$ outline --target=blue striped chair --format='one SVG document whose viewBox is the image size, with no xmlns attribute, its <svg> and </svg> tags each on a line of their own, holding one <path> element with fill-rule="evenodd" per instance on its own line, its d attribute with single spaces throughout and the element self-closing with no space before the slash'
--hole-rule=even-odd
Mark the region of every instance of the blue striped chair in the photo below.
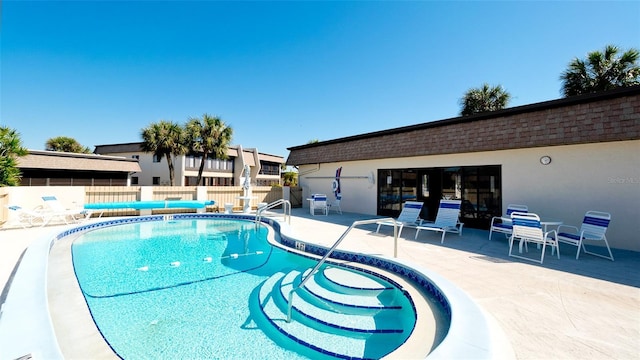
<svg viewBox="0 0 640 360">
<path fill-rule="evenodd" d="M 420 230 L 424 230 L 440 232 L 442 233 L 441 238 L 441 243 L 444 243 L 445 234 L 448 232 L 457 233 L 462 236 L 463 223 L 459 223 L 459 218 L 462 200 L 440 200 L 439 208 L 436 217 L 435 222 L 424 222 L 416 227 L 416 233 L 414 239 L 417 239 Z"/>
<path fill-rule="evenodd" d="M 379 233 L 380 229 L 382 225 L 391 226 L 397 225 L 399 228 L 398 233 L 398 237 L 400 237 L 403 229 L 405 226 L 410 227 L 416 227 L 422 223 L 422 219 L 419 217 L 423 206 L 423 202 L 410 201 L 406 201 L 403 206 L 401 213 L 395 221 L 384 220 L 376 222 L 377 226 L 376 233 Z"/>
<path fill-rule="evenodd" d="M 584 253 L 614 261 L 614 259 L 605 235 L 610 222 L 611 216 L 609 213 L 597 211 L 587 211 L 585 215 L 580 229 L 574 226 L 566 225 L 560 225 L 558 228 L 558 241 L 572 245 L 577 246 L 576 260 L 579 258 L 581 247 Z M 604 255 L 588 251 L 585 246 L 584 240 L 595 242 L 603 242 L 608 252 L 609 256 Z"/>
<path fill-rule="evenodd" d="M 327 201 L 327 196 L 324 194 L 313 194 L 311 203 L 310 203 L 312 214 L 315 215 L 315 210 L 317 209 L 323 212 L 325 214 L 323 215 L 328 215 L 329 209 Z"/>
<path fill-rule="evenodd" d="M 492 240 L 492 235 L 494 232 L 503 233 L 507 238 L 511 235 L 512 231 L 512 227 L 510 215 L 514 212 L 528 213 L 528 206 L 524 205 L 514 204 L 509 204 L 507 207 L 506 216 L 496 216 L 492 218 L 491 223 L 489 236 L 489 240 Z"/>
<path fill-rule="evenodd" d="M 511 215 L 512 225 L 512 233 L 509 242 L 509 256 L 535 262 L 542 264 L 544 259 L 547 244 L 552 247 L 552 256 L 555 250 L 559 259 L 560 257 L 557 240 L 557 234 L 555 229 L 547 232 L 543 232 L 538 214 L 528 213 L 513 212 Z M 534 258 L 528 257 L 521 255 L 523 246 L 528 250 L 528 243 L 533 243 L 541 246 L 541 254 L 539 260 Z M 513 242 L 519 239 L 519 249 L 518 254 L 513 254 Z"/>
</svg>

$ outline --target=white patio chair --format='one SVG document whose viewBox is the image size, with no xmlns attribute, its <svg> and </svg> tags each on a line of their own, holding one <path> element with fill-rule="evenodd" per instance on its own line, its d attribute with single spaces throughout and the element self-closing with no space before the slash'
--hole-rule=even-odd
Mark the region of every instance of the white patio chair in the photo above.
<svg viewBox="0 0 640 360">
<path fill-rule="evenodd" d="M 459 222 L 459 219 L 462 200 L 446 200 L 442 199 L 440 202 L 436 218 L 434 222 L 424 222 L 420 225 L 416 227 L 416 233 L 414 239 L 416 239 L 421 230 L 433 231 L 442 233 L 441 239 L 441 243 L 444 243 L 445 234 L 449 232 L 458 234 L 461 236 L 464 223 Z"/>
<path fill-rule="evenodd" d="M 510 216 L 514 212 L 528 213 L 528 206 L 524 205 L 514 204 L 508 204 L 506 214 L 503 216 L 496 216 L 492 218 L 491 223 L 489 236 L 489 240 L 492 240 L 492 235 L 494 232 L 503 233 L 507 238 L 511 235 L 512 231 L 512 226 Z"/>
<path fill-rule="evenodd" d="M 62 220 L 67 224 L 73 223 L 89 219 L 94 211 L 86 209 L 82 207 L 78 207 L 71 209 L 64 207 L 55 196 L 43 196 L 42 198 L 49 210 L 49 213 L 52 219 L 54 218 L 58 218 Z"/>
<path fill-rule="evenodd" d="M 422 219 L 419 218 L 423 206 L 423 202 L 410 201 L 406 201 L 404 205 L 400 214 L 396 220 L 399 226 L 398 237 L 400 237 L 404 226 L 411 227 L 416 227 L 422 223 Z M 394 226 L 394 222 L 390 221 L 380 221 L 375 223 L 378 225 L 375 233 L 379 233 L 380 227 L 383 225 L 390 226 Z"/>
<path fill-rule="evenodd" d="M 610 213 L 595 211 L 587 211 L 585 215 L 580 230 L 576 226 L 564 225 L 560 225 L 557 230 L 557 241 L 577 246 L 576 260 L 579 258 L 581 247 L 584 253 L 614 261 L 612 254 L 605 235 L 609 225 L 611 217 Z M 609 255 L 608 256 L 588 251 L 585 246 L 584 240 L 594 242 L 604 242 Z"/>
<path fill-rule="evenodd" d="M 32 210 L 25 209 L 17 205 L 10 205 L 6 207 L 14 213 L 14 218 L 11 223 L 19 225 L 24 228 L 34 226 L 45 226 L 49 222 L 51 218 L 49 213 L 42 211 L 42 207 L 38 207 Z"/>
<path fill-rule="evenodd" d="M 511 214 L 512 224 L 512 233 L 509 242 L 509 256 L 539 263 L 543 263 L 546 247 L 549 244 L 552 248 L 552 256 L 556 251 L 558 259 L 560 258 L 556 230 L 552 230 L 547 232 L 543 232 L 539 216 L 533 213 L 526 213 L 514 212 Z M 527 256 L 519 255 L 522 251 L 523 245 L 528 253 L 528 243 L 534 243 L 541 246 L 541 255 L 539 260 Z M 518 254 L 513 253 L 513 242 L 519 240 L 519 246 Z"/>
<path fill-rule="evenodd" d="M 327 201 L 327 196 L 324 194 L 313 194 L 311 198 L 313 199 L 310 203 L 311 208 L 311 212 L 314 216 L 316 211 L 317 210 L 321 210 L 325 215 L 329 215 L 328 214 L 329 209 Z"/>
</svg>

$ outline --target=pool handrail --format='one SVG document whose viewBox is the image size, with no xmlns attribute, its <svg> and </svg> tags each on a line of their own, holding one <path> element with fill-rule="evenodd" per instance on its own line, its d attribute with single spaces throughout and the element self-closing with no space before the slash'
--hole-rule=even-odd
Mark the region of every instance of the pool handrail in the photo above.
<svg viewBox="0 0 640 360">
<path fill-rule="evenodd" d="M 263 207 L 259 207 L 256 212 L 256 225 L 260 223 L 264 211 L 274 208 L 279 205 L 283 205 L 284 218 L 285 222 L 290 224 L 291 214 L 291 205 L 290 201 L 283 199 L 279 199 L 270 203 Z"/>
<path fill-rule="evenodd" d="M 354 221 L 349 227 L 339 238 L 318 262 L 315 266 L 306 276 L 304 274 L 300 284 L 289 291 L 288 298 L 288 303 L 287 322 L 291 322 L 293 295 L 296 291 L 303 287 L 310 277 L 322 266 L 337 247 L 354 227 L 358 225 L 371 224 L 381 221 L 388 221 L 393 223 L 394 231 L 394 258 L 397 258 L 398 232 L 398 224 L 397 220 L 393 218 L 383 219 L 378 218 L 374 219 Z"/>
</svg>

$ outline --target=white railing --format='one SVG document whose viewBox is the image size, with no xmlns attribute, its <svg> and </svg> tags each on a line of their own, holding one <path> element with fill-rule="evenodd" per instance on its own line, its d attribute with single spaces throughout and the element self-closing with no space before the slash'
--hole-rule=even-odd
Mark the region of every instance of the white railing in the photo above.
<svg viewBox="0 0 640 360">
<path fill-rule="evenodd" d="M 351 226 L 347 229 L 327 252 L 318 262 L 314 268 L 305 276 L 304 275 L 300 283 L 289 292 L 288 297 L 288 305 L 287 322 L 291 321 L 292 304 L 293 300 L 293 294 L 298 290 L 303 287 L 310 277 L 314 275 L 317 270 L 325 263 L 328 258 L 347 235 L 355 226 L 360 225 L 375 223 L 382 221 L 392 222 L 394 227 L 394 258 L 397 257 L 398 225 L 397 221 L 393 218 L 383 219 L 377 219 L 361 220 L 353 222 Z"/>
<path fill-rule="evenodd" d="M 280 199 L 270 203 L 263 207 L 259 207 L 256 212 L 256 216 L 255 221 L 257 226 L 260 222 L 264 212 L 268 210 L 276 207 L 282 205 L 283 211 L 284 221 L 290 224 L 291 214 L 291 204 L 288 200 Z"/>
</svg>

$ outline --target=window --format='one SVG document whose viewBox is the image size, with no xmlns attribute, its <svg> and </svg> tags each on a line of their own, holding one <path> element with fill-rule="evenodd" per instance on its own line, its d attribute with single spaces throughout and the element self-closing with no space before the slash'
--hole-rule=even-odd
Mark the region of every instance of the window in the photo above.
<svg viewBox="0 0 640 360">
<path fill-rule="evenodd" d="M 195 166 L 195 158 L 192 156 L 187 156 L 185 159 L 186 164 L 185 165 L 186 168 L 194 168 Z"/>
<path fill-rule="evenodd" d="M 153 185 L 160 185 L 160 177 L 153 177 L 152 182 Z"/>
<path fill-rule="evenodd" d="M 139 178 L 136 176 L 132 177 L 131 178 L 131 184 L 134 185 L 138 185 L 139 183 Z"/>
<path fill-rule="evenodd" d="M 160 157 L 156 154 L 154 154 L 153 157 L 153 162 L 155 163 L 159 163 L 161 161 Z"/>
<path fill-rule="evenodd" d="M 261 162 L 261 165 L 260 174 L 267 175 L 279 175 L 280 173 L 280 164 L 276 163 L 268 162 Z"/>
<path fill-rule="evenodd" d="M 279 185 L 279 181 L 278 180 L 268 179 L 262 179 L 255 181 L 257 182 L 257 186 L 272 186 Z"/>
</svg>

